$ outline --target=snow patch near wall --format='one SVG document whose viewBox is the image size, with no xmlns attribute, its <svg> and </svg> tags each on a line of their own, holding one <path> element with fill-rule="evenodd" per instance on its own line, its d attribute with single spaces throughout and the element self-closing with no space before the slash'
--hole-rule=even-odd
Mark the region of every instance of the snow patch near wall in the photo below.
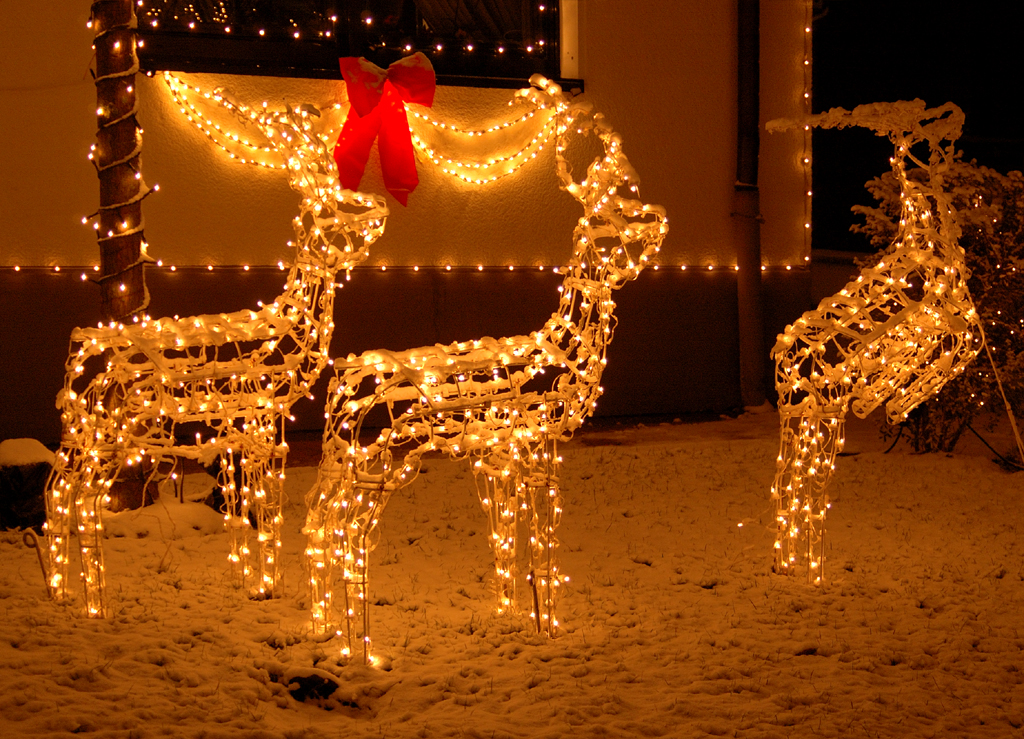
<svg viewBox="0 0 1024 739">
<path fill-rule="evenodd" d="M 29 438 L 17 438 L 0 441 L 0 467 L 11 466 L 24 466 L 41 463 L 53 465 L 55 457 L 53 453 L 37 440 Z"/>
</svg>

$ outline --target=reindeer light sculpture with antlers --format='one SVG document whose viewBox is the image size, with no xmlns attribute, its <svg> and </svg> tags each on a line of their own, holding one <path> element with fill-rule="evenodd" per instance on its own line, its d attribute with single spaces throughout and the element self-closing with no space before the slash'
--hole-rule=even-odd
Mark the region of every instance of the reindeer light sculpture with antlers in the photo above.
<svg viewBox="0 0 1024 739">
<path fill-rule="evenodd" d="M 785 573 L 804 569 L 809 582 L 823 582 L 825 523 L 829 502 L 826 490 L 834 472 L 836 458 L 844 445 L 844 420 L 849 409 L 862 418 L 884 403 L 889 421 L 900 422 L 916 407 L 938 393 L 949 380 L 960 374 L 982 349 L 984 338 L 981 322 L 968 291 L 964 252 L 958 242 L 960 232 L 950 195 L 943 189 L 943 176 L 952 160 L 964 117 L 961 109 L 951 103 L 929 110 L 921 100 L 860 106 L 851 112 L 838 108 L 797 124 L 827 128 L 865 127 L 891 140 L 896 150 L 890 161 L 900 187 L 902 210 L 898 232 L 892 244 L 875 266 L 863 270 L 857 279 L 786 328 L 773 349 L 781 424 L 781 448 L 771 495 L 776 504 L 775 570 Z M 907 162 L 915 163 L 927 176 L 920 182 L 908 177 Z M 915 153 L 915 147 L 928 149 L 927 159 Z M 779 122 L 770 128 L 789 127 L 793 122 Z"/>
<path fill-rule="evenodd" d="M 301 194 L 300 215 L 294 219 L 296 254 L 282 295 L 257 310 L 182 318 L 135 317 L 135 321 L 73 331 L 65 387 L 58 397 L 63 426 L 62 444 L 47 489 L 48 587 L 53 598 L 67 597 L 72 507 L 76 509 L 87 615 L 101 618 L 106 612 L 101 514 L 102 501 L 123 466 L 150 464 L 154 476 L 164 460 L 183 457 L 209 464 L 220 458 L 220 481 L 226 502 L 226 523 L 233 536 L 229 558 L 243 587 L 251 583 L 253 595 L 270 595 L 278 583 L 283 469 L 287 449 L 283 425 L 295 400 L 307 394 L 328 361 L 328 350 L 333 331 L 335 276 L 366 260 L 369 245 L 381 235 L 388 212 L 385 204 L 373 196 L 341 188 L 331 146 L 313 127 L 318 111 L 309 105 L 280 112 L 250 110 L 216 93 L 208 96 L 267 138 L 262 157 L 283 159 L 274 166 L 287 170 L 291 186 Z M 198 423 L 207 429 L 205 440 L 197 432 L 194 444 L 175 438 L 179 424 Z M 179 104 L 190 91 L 182 82 L 167 76 Z M 250 513 L 255 522 L 256 563 L 252 563 Z"/>
<path fill-rule="evenodd" d="M 553 113 L 544 130 L 553 130 L 559 186 L 580 202 L 585 211 L 574 231 L 575 250 L 564 272 L 558 309 L 541 329 L 527 336 L 482 339 L 394 352 L 379 350 L 335 361 L 326 413 L 327 419 L 317 483 L 308 495 L 307 550 L 311 580 L 313 632 L 341 638 L 341 656 L 370 659 L 368 592 L 369 541 L 391 496 L 417 476 L 424 453 L 437 452 L 472 461 L 480 501 L 490 525 L 490 542 L 495 559 L 499 611 L 516 609 L 525 583 L 526 602 L 538 632 L 552 634 L 558 626 L 554 611 L 557 589 L 564 580 L 556 562 L 556 531 L 561 515 L 558 443 L 568 439 L 592 412 L 602 390 L 599 385 L 615 323 L 613 291 L 638 275 L 659 249 L 668 228 L 663 209 L 637 200 L 637 176 L 622 149 L 621 137 L 588 104 L 569 101 L 556 84 L 535 75 L 532 89 L 517 92 L 517 100 Z M 573 139 L 596 141 L 602 149 L 580 182 L 575 180 L 565 154 Z M 359 440 L 368 412 L 385 407 L 391 422 L 366 446 Z M 518 527 L 527 529 L 525 572 L 517 565 Z M 453 167 L 450 174 L 466 179 L 470 176 Z M 333 593 L 340 575 L 341 593 Z"/>
</svg>

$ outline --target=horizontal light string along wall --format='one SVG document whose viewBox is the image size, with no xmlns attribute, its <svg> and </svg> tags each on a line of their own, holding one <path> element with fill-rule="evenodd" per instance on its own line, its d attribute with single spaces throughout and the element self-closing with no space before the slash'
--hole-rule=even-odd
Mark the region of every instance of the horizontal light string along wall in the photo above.
<svg viewBox="0 0 1024 739">
<path fill-rule="evenodd" d="M 370 271 L 455 272 L 477 272 L 546 271 L 562 274 L 567 266 L 529 265 L 458 265 L 454 264 L 436 265 L 402 265 L 381 264 L 354 267 L 348 271 L 352 274 Z M 288 264 L 282 261 L 275 265 L 221 264 L 199 265 L 173 265 L 161 263 L 149 266 L 148 270 L 165 270 L 173 272 L 203 271 L 208 272 L 231 271 L 237 272 L 284 271 L 288 269 Z M 55 274 L 89 279 L 88 273 L 99 271 L 98 266 L 66 265 L 41 266 L 37 265 L 14 265 L 6 267 L 0 267 L 0 271 L 23 272 L 45 272 Z M 654 272 L 684 271 L 693 273 L 722 272 L 735 272 L 740 270 L 737 265 L 679 264 L 674 265 L 654 264 L 649 267 Z M 809 263 L 797 264 L 767 264 L 761 266 L 762 272 L 808 272 L 813 268 Z M 1008 272 L 1016 269 L 1009 267 Z"/>
</svg>

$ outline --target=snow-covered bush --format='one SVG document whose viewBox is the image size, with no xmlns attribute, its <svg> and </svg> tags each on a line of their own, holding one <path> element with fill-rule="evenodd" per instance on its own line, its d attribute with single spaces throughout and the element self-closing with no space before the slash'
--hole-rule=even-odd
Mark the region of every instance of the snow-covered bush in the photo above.
<svg viewBox="0 0 1024 739">
<path fill-rule="evenodd" d="M 960 240 L 971 275 L 968 288 L 984 321 L 986 338 L 1012 408 L 1016 412 L 1024 407 L 1024 174 L 1015 171 L 1005 175 L 976 163 L 957 160 L 944 176 L 944 188 L 952 194 L 962 232 Z M 991 365 L 983 352 L 966 374 L 950 382 L 937 397 L 919 407 L 903 425 L 916 451 L 951 451 L 973 420 L 987 410 L 1002 411 L 1003 402 Z M 899 190 L 893 174 L 887 173 L 865 184 L 878 203 L 877 207 L 854 206 L 852 211 L 864 217 L 864 223 L 852 226 L 850 230 L 867 235 L 875 248 L 886 249 L 895 234 L 900 213 Z M 885 427 L 882 434 L 890 437 L 897 433 L 897 428 Z M 919 170 L 910 173 L 912 177 L 925 175 Z"/>
</svg>

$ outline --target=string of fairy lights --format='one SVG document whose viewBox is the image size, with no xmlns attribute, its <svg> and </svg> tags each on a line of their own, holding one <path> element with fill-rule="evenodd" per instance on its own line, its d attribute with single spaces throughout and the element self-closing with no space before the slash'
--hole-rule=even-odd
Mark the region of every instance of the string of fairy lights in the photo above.
<svg viewBox="0 0 1024 739">
<path fill-rule="evenodd" d="M 181 30 L 208 32 L 216 30 L 228 35 L 238 32 L 237 24 L 232 22 L 232 14 L 223 0 L 200 4 L 188 3 L 182 6 L 166 7 L 159 2 L 137 0 L 141 22 L 150 28 L 175 27 Z M 306 13 L 315 21 L 319 21 L 321 27 L 303 29 L 294 18 L 290 18 L 286 30 L 281 33 L 298 40 L 304 36 L 328 39 L 334 35 L 334 26 L 338 20 L 338 15 L 313 11 Z M 266 37 L 268 28 L 264 27 L 257 27 L 252 30 L 260 37 Z"/>
<path fill-rule="evenodd" d="M 803 209 L 803 251 L 805 261 L 809 261 L 812 245 L 812 206 L 813 188 L 812 135 L 811 126 L 804 124 L 802 131 L 802 149 L 800 161 L 803 177 L 804 192 Z M 803 53 L 802 65 L 803 75 L 802 112 L 805 117 L 812 114 L 812 87 L 813 73 L 812 58 L 813 0 L 804 0 Z"/>
<path fill-rule="evenodd" d="M 519 265 L 449 264 L 436 265 L 399 265 L 381 264 L 370 266 L 362 265 L 349 270 L 353 274 L 372 272 L 400 273 L 441 272 L 456 275 L 468 273 L 545 272 L 560 274 L 564 272 L 566 266 L 530 265 Z M 170 273 L 188 274 L 193 272 L 238 273 L 269 271 L 286 271 L 289 267 L 281 260 L 275 265 L 228 264 L 188 265 L 165 264 L 161 259 L 149 266 L 147 271 L 162 269 Z M 45 274 L 60 278 L 67 277 L 85 282 L 93 280 L 92 274 L 99 272 L 99 265 L 33 266 L 15 265 L 1 269 L 14 273 L 24 273 L 32 275 Z M 718 274 L 739 272 L 739 266 L 693 265 L 682 265 L 670 266 L 655 264 L 648 268 L 654 273 Z M 762 273 L 809 272 L 809 265 L 762 265 Z"/>
<path fill-rule="evenodd" d="M 443 155 L 427 143 L 426 132 L 419 124 L 472 138 L 486 135 L 518 125 L 546 111 L 527 111 L 517 118 L 477 130 L 464 129 L 432 118 L 425 110 L 409 109 L 409 117 L 414 143 L 423 155 L 465 183 L 486 184 L 507 176 L 541 152 L 551 136 L 550 121 L 519 151 L 485 162 L 465 162 L 454 156 Z M 173 75 L 166 75 L 172 97 L 185 117 L 221 148 L 230 159 L 267 168 L 281 169 L 285 164 L 273 160 L 273 148 L 252 144 L 242 132 L 227 129 L 220 123 L 203 114 L 188 96 L 189 92 L 206 96 L 210 94 Z M 812 142 L 810 126 L 805 126 L 799 161 L 803 174 L 804 188 L 802 261 L 788 264 L 764 263 L 761 271 L 781 272 L 806 271 L 810 267 L 812 190 Z M 813 1 L 806 0 L 804 4 L 802 65 L 803 69 L 802 100 L 804 114 L 810 114 L 812 105 L 812 43 Z M 196 16 L 187 22 L 189 30 L 197 30 L 196 21 L 223 25 L 226 35 L 232 32 L 226 7 L 220 2 L 203 9 L 189 5 L 181 7 L 182 18 Z M 70 263 L 44 266 L 15 264 L 0 266 L 0 270 L 26 271 L 36 273 L 41 270 L 69 276 L 76 274 L 83 281 L 90 280 L 89 272 L 99 272 L 97 264 L 82 265 Z M 709 272 L 738 271 L 738 265 L 715 263 L 690 263 L 682 261 L 674 265 L 656 264 L 652 269 Z M 369 265 L 358 267 L 358 271 L 371 269 L 455 271 L 479 266 L 471 264 L 397 265 L 379 263 L 375 266 Z M 157 4 L 149 5 L 140 0 L 137 4 L 146 24 L 152 27 L 171 21 L 185 23 L 178 17 L 163 18 L 168 9 Z M 330 37 L 338 17 L 321 13 L 324 27 L 310 31 L 315 36 Z M 257 265 L 213 263 L 202 266 L 211 271 L 247 271 Z M 512 264 L 508 265 L 485 265 L 485 269 L 516 269 L 543 268 L 536 264 Z M 166 269 L 173 272 L 187 267 L 161 261 L 148 269 Z M 292 36 L 308 34 L 297 26 L 288 32 Z M 338 130 L 326 129 L 324 136 L 335 136 Z M 362 17 L 362 23 L 372 25 L 374 18 Z M 540 2 L 539 11 L 547 11 L 546 5 Z M 265 36 L 265 29 L 260 29 L 259 36 Z M 514 162 L 515 166 L 503 166 Z"/>
<path fill-rule="evenodd" d="M 487 184 L 510 175 L 542 152 L 552 136 L 551 111 L 528 110 L 516 118 L 476 130 L 464 128 L 432 118 L 424 109 L 409 108 L 409 118 L 413 143 L 423 156 L 449 174 L 468 184 Z M 269 169 L 283 169 L 284 162 L 276 161 L 273 147 L 254 145 L 243 132 L 212 119 L 198 107 L 192 97 L 196 94 L 208 99 L 213 94 L 189 83 L 180 76 L 163 73 L 171 96 L 181 113 L 232 160 Z M 430 129 L 472 138 L 503 131 L 528 122 L 536 116 L 547 116 L 537 134 L 517 151 L 481 161 L 468 161 L 455 155 L 442 153 L 428 142 Z M 811 131 L 808 125 L 804 130 L 802 149 L 799 157 L 804 179 L 804 242 L 802 263 L 763 263 L 762 272 L 804 272 L 810 269 L 812 174 L 811 149 Z M 458 272 L 464 269 L 490 270 L 547 269 L 547 265 L 531 264 L 484 265 L 464 264 L 394 265 L 380 262 L 376 265 L 362 265 L 355 270 L 397 270 Z M 811 112 L 812 46 L 813 1 L 806 0 L 803 33 L 803 105 L 805 114 Z M 43 266 L 19 264 L 0 266 L 0 270 L 27 271 L 31 273 L 46 271 L 66 275 L 77 275 L 81 281 L 90 281 L 90 272 L 99 272 L 99 266 L 68 263 Z M 673 265 L 653 264 L 652 271 L 672 270 L 715 273 L 740 270 L 735 264 L 681 262 Z M 178 265 L 160 260 L 148 268 L 175 271 L 200 266 L 209 271 L 249 271 L 258 265 L 209 263 L 205 265 Z M 337 136 L 341 123 L 336 128 L 328 127 L 321 133 L 325 137 Z M 344 107 L 336 103 L 334 108 L 339 111 Z M 160 185 L 153 185 L 153 192 L 158 191 Z M 149 23 L 159 23 L 155 16 Z"/>
<path fill-rule="evenodd" d="M 471 184 L 486 184 L 513 174 L 541 153 L 553 135 L 553 110 L 541 104 L 537 108 L 528 110 L 518 117 L 480 129 L 465 129 L 433 118 L 424 112 L 414 110 L 410 112 L 411 140 L 415 147 L 444 173 Z M 163 75 L 173 100 L 180 112 L 210 140 L 231 158 L 245 164 L 251 164 L 272 169 L 281 169 L 286 165 L 275 160 L 275 151 L 270 147 L 254 145 L 242 134 L 224 129 L 219 122 L 212 119 L 189 97 L 193 95 L 209 100 L 217 93 L 203 90 L 166 71 Z M 472 161 L 451 153 L 441 153 L 435 144 L 429 143 L 430 131 L 449 133 L 468 138 L 485 137 L 530 123 L 536 116 L 544 116 L 540 130 L 516 151 Z M 326 142 L 335 137 L 339 129 L 328 126 L 322 134 Z M 333 108 L 339 112 L 343 106 L 337 102 Z"/>
<path fill-rule="evenodd" d="M 260 147 L 248 141 L 244 135 L 235 131 L 226 132 L 221 125 L 198 115 L 193 106 L 184 106 L 183 115 L 221 148 L 229 158 L 237 162 L 267 169 L 283 169 L 284 165 L 274 161 L 269 157 L 259 158 L 257 152 L 266 152 L 265 147 Z M 353 268 L 352 273 L 375 271 L 404 272 L 448 272 L 456 274 L 467 271 L 558 271 L 565 267 L 540 264 L 465 264 L 453 263 L 401 265 L 379 263 L 375 265 L 361 265 Z M 148 271 L 163 270 L 174 273 L 198 269 L 211 272 L 248 272 L 252 270 L 273 269 L 276 265 L 238 263 L 232 264 L 175 264 L 159 259 L 147 267 Z M 92 280 L 90 274 L 99 271 L 98 264 L 86 265 L 69 263 L 64 265 L 9 265 L 0 269 L 31 274 L 50 273 L 56 276 L 77 277 L 82 281 Z M 672 265 L 659 263 L 651 265 L 650 270 L 654 272 L 712 273 L 739 272 L 739 265 L 708 263 L 685 263 Z M 494 180 L 468 175 L 463 176 L 462 172 L 478 170 L 477 163 L 458 162 L 447 166 L 448 171 L 461 181 L 473 184 L 485 184 Z M 769 273 L 808 272 L 810 257 L 805 255 L 803 263 L 787 264 L 762 264 L 761 271 Z M 524 147 L 515 154 L 496 157 L 495 162 L 519 158 L 517 169 L 536 157 L 544 143 L 539 135 L 535 139 L 539 144 L 530 152 L 523 154 Z M 217 141 L 216 134 L 253 152 L 246 157 L 229 150 L 228 145 Z M 508 126 L 503 125 L 479 131 L 456 131 L 468 136 L 477 136 Z M 421 116 L 431 127 L 443 125 Z M 275 267 L 281 271 L 287 268 L 280 260 Z M 435 165 L 447 164 L 447 160 L 434 159 Z M 546 129 L 550 129 L 550 123 L 544 123 Z"/>
<path fill-rule="evenodd" d="M 412 133 L 412 141 L 415 147 L 420 151 L 445 174 L 452 175 L 467 183 L 480 185 L 489 183 L 513 174 L 539 155 L 553 134 L 553 117 L 543 124 L 540 132 L 531 139 L 518 150 L 510 154 L 498 156 L 484 161 L 468 162 L 464 160 L 441 155 L 426 142 L 420 135 Z"/>
<path fill-rule="evenodd" d="M 558 3 L 549 1 L 524 4 L 520 10 L 499 21 L 497 29 L 477 22 L 475 14 L 458 6 L 417 7 L 414 16 L 405 12 L 377 15 L 367 7 L 356 16 L 342 17 L 332 2 L 308 2 L 285 9 L 229 7 L 224 1 L 173 3 L 166 0 L 137 0 L 140 30 L 150 34 L 192 35 L 215 38 L 313 42 L 322 44 L 338 37 L 361 38 L 357 45 L 364 46 L 370 55 L 406 53 L 420 49 L 441 60 L 453 52 L 465 59 L 488 57 L 492 63 L 513 64 L 516 59 L 543 57 L 553 46 L 557 48 Z"/>
</svg>

